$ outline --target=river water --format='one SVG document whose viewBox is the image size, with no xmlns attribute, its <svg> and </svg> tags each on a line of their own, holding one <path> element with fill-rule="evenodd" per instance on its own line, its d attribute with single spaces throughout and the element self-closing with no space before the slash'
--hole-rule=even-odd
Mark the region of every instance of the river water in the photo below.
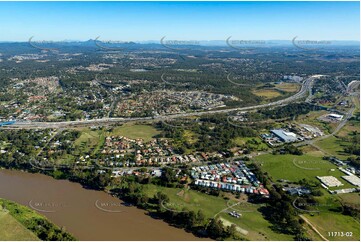
<svg viewBox="0 0 361 242">
<path fill-rule="evenodd" d="M 39 174 L 32 174 L 24 172 L 12 170 L 0 170 L 0 197 L 6 199 L 25 205 L 37 211 L 41 214 L 60 227 L 64 227 L 69 232 L 79 240 L 200 240 L 197 237 L 180 229 L 170 226 L 161 220 L 154 219 L 147 215 L 145 211 L 134 207 L 126 206 L 118 199 L 111 196 L 104 192 L 85 189 L 79 184 L 63 180 L 57 180 L 45 175 Z"/>
</svg>

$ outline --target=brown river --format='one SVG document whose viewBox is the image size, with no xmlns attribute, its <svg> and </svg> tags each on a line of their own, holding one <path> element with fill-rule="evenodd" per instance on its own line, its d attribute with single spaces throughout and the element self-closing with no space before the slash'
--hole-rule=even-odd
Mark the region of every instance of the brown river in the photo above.
<svg viewBox="0 0 361 242">
<path fill-rule="evenodd" d="M 60 227 L 64 227 L 69 232 L 79 240 L 200 240 L 196 236 L 171 226 L 161 220 L 154 219 L 147 215 L 145 211 L 129 206 L 124 206 L 121 200 L 113 197 L 104 192 L 85 189 L 79 184 L 63 180 L 56 180 L 51 177 L 40 174 L 32 174 L 24 172 L 11 170 L 0 170 L 0 197 L 6 199 L 25 205 L 35 210 Z"/>
</svg>

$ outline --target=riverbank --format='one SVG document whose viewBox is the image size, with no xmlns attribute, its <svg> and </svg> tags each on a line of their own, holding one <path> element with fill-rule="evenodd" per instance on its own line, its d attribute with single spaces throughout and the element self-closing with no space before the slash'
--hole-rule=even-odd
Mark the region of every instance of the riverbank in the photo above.
<svg viewBox="0 0 361 242">
<path fill-rule="evenodd" d="M 15 202 L 0 198 L 0 216 L 1 214 L 0 223 L 0 238 L 3 240 L 39 240 L 62 241 L 69 241 L 76 239 L 71 235 L 46 219 L 45 217 L 26 207 L 16 203 Z"/>
<path fill-rule="evenodd" d="M 29 206 L 58 226 L 63 227 L 76 238 L 80 240 L 185 240 L 201 240 L 199 238 L 178 228 L 171 226 L 159 219 L 155 219 L 150 216 L 143 210 L 125 204 L 120 200 L 105 193 L 107 192 L 88 189 L 84 189 L 79 183 L 71 182 L 67 180 L 57 180 L 49 176 L 41 174 L 34 174 L 13 170 L 8 170 L 4 169 L 0 171 L 0 197 L 17 202 L 22 205 Z M 11 187 L 7 185 L 11 183 Z"/>
</svg>

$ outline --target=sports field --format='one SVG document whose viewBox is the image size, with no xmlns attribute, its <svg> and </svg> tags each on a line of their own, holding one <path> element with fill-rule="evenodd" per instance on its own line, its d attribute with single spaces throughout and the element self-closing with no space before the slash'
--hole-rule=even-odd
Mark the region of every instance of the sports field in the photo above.
<svg viewBox="0 0 361 242">
<path fill-rule="evenodd" d="M 261 165 L 261 169 L 269 175 L 274 182 L 281 179 L 285 179 L 294 182 L 298 182 L 304 178 L 308 180 L 318 181 L 317 176 L 333 176 L 340 180 L 344 185 L 342 188 L 354 187 L 340 177 L 346 175 L 337 169 L 337 166 L 333 164 L 326 160 L 323 160 L 322 157 L 316 156 L 312 156 L 308 154 L 303 155 L 299 156 L 293 155 L 276 155 L 268 154 L 256 157 L 255 160 Z"/>
</svg>

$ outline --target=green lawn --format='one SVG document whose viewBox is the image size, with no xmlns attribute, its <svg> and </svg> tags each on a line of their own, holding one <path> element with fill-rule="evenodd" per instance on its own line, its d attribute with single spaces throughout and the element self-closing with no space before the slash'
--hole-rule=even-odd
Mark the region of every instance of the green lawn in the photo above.
<svg viewBox="0 0 361 242">
<path fill-rule="evenodd" d="M 103 132 L 102 130 L 91 130 L 90 128 L 86 128 L 81 130 L 81 136 L 74 142 L 74 146 L 77 147 L 77 150 L 81 150 L 83 153 L 87 153 L 89 152 L 91 148 L 95 148 L 99 142 L 100 138 L 100 137 Z"/>
<path fill-rule="evenodd" d="M 118 127 L 114 128 L 111 134 L 114 135 L 125 136 L 132 139 L 143 138 L 145 142 L 151 141 L 154 137 L 156 135 L 160 133 L 159 131 L 150 125 L 144 125 L 132 124 L 128 123 Z"/>
<path fill-rule="evenodd" d="M 258 210 L 262 205 L 258 205 L 245 202 L 241 204 L 231 208 L 230 211 L 235 211 L 242 214 L 241 218 L 236 218 L 226 213 L 222 213 L 220 216 L 230 222 L 238 226 L 243 230 L 247 231 L 247 235 L 245 237 L 250 240 L 277 240 L 275 241 L 284 240 L 293 240 L 293 236 L 288 235 L 284 234 L 275 233 L 275 232 L 271 230 L 270 226 L 272 225 L 269 221 L 265 220 L 262 215 Z"/>
<path fill-rule="evenodd" d="M 358 221 L 349 216 L 347 216 L 337 213 L 331 212 L 326 213 L 322 213 L 316 214 L 312 216 L 309 214 L 304 215 L 316 228 L 323 236 L 329 240 L 339 240 L 343 241 L 347 240 L 354 241 L 359 241 L 360 237 L 360 225 Z M 329 232 L 344 232 L 344 234 L 347 232 L 351 232 L 353 236 L 340 236 L 332 237 L 334 236 L 329 236 Z"/>
<path fill-rule="evenodd" d="M 39 240 L 35 234 L 26 228 L 19 222 L 6 211 L 4 211 L 0 204 L 0 240 L 5 241 L 5 240 L 9 241 L 13 240 L 14 241 L 34 241 Z"/>
<path fill-rule="evenodd" d="M 320 140 L 315 142 L 315 145 L 319 146 L 320 148 L 333 155 L 341 159 L 346 159 L 351 156 L 353 156 L 345 153 L 344 152 L 344 148 L 343 146 L 347 145 L 347 142 L 343 142 L 335 137 L 333 136 L 326 139 Z"/>
<path fill-rule="evenodd" d="M 325 160 L 318 156 L 313 156 L 306 154 L 301 156 L 291 155 L 276 155 L 268 154 L 266 155 L 262 155 L 255 158 L 256 161 L 261 164 L 261 167 L 263 171 L 268 173 L 272 180 L 275 182 L 280 179 L 285 179 L 293 182 L 297 182 L 304 178 L 308 180 L 318 181 L 317 176 L 333 176 L 340 180 L 344 185 L 340 188 L 345 188 L 354 187 L 342 178 L 345 174 L 337 169 L 337 166 Z M 331 171 L 332 168 L 335 171 Z"/>
<path fill-rule="evenodd" d="M 358 206 L 360 206 L 360 193 L 350 193 L 346 194 L 338 194 L 338 197 L 344 202 L 357 205 Z"/>
<path fill-rule="evenodd" d="M 221 212 L 225 208 L 236 203 L 236 200 L 227 200 L 221 197 L 217 197 L 205 194 L 197 191 L 184 189 L 170 188 L 161 187 L 150 184 L 144 186 L 144 192 L 149 196 L 153 196 L 157 191 L 161 191 L 166 194 L 167 194 L 170 199 L 170 203 L 166 205 L 169 209 L 180 211 L 184 207 L 190 210 L 197 211 L 201 209 L 208 218 L 212 218 L 217 214 L 222 220 L 226 220 L 226 223 L 233 223 L 243 231 L 247 231 L 247 234 L 241 234 L 241 236 L 249 240 L 292 240 L 292 236 L 276 233 L 270 229 L 271 224 L 263 218 L 262 214 L 257 209 L 260 207 L 245 201 L 242 202 L 242 204 L 230 209 L 239 211 L 243 215 L 239 220 L 228 215 L 227 211 Z"/>
</svg>

